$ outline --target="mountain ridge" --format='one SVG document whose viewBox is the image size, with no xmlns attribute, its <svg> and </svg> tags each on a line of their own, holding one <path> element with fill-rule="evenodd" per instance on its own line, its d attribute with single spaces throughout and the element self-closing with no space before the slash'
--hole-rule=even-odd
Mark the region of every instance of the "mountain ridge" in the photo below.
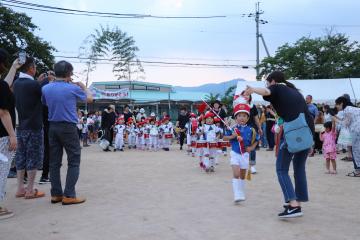
<svg viewBox="0 0 360 240">
<path fill-rule="evenodd" d="M 176 91 L 198 92 L 202 92 L 216 94 L 224 95 L 224 94 L 229 87 L 236 86 L 238 81 L 245 81 L 244 79 L 238 78 L 239 79 L 234 79 L 227 81 L 226 81 L 219 83 L 214 83 L 204 84 L 197 86 L 191 87 L 187 87 L 175 86 L 172 88 Z"/>
</svg>

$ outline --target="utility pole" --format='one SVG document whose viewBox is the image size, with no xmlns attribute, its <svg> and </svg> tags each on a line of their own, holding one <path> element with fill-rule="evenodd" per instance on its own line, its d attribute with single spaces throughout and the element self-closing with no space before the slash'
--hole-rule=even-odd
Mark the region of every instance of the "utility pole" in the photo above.
<svg viewBox="0 0 360 240">
<path fill-rule="evenodd" d="M 260 70 L 259 66 L 260 62 L 259 43 L 259 17 L 261 13 L 260 12 L 259 2 L 256 3 L 255 13 L 256 31 L 256 78 L 259 82 L 260 74 Z"/>
<path fill-rule="evenodd" d="M 86 88 L 88 88 L 89 77 L 90 67 L 91 61 L 91 57 L 88 63 L 88 66 L 86 80 Z M 88 114 L 88 104 L 86 100 L 85 103 L 85 113 Z"/>
<path fill-rule="evenodd" d="M 264 11 L 260 10 L 260 2 L 257 2 L 255 6 L 255 13 L 251 13 L 247 16 L 250 17 L 254 17 L 256 24 L 256 78 L 259 82 L 261 80 L 260 75 L 260 66 L 259 68 L 260 62 L 260 37 L 262 40 L 262 42 L 266 51 L 267 55 L 270 56 L 264 39 L 259 29 L 259 24 L 264 24 L 268 23 L 267 21 L 260 19 L 260 15 L 264 13 Z"/>
</svg>

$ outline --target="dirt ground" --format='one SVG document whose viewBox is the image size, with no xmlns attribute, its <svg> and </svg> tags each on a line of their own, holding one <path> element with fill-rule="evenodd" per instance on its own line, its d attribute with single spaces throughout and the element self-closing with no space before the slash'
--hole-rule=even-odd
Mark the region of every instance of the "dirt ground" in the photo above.
<svg viewBox="0 0 360 240">
<path fill-rule="evenodd" d="M 321 240 L 358 239 L 360 222 L 360 178 L 353 178 L 344 176 L 352 169 L 352 163 L 338 161 L 338 175 L 326 175 L 322 156 L 308 159 L 307 167 L 310 202 L 304 204 L 304 217 L 285 221 L 277 219 L 277 215 L 282 208 L 282 195 L 276 178 L 273 153 L 268 153 L 261 149 L 258 153 L 257 173 L 247 185 L 247 201 L 237 206 L 232 203 L 231 174 L 228 157 L 221 157 L 221 161 L 214 174 L 207 174 L 199 170 L 197 159 L 187 156 L 185 152 L 178 150 L 178 146 L 173 146 L 170 152 L 145 152 L 130 150 L 123 152 L 103 152 L 95 145 L 83 150 L 80 179 L 77 185 L 77 194 L 88 198 L 85 204 L 74 206 L 50 205 L 49 185 L 36 186 L 48 194 L 45 198 L 34 200 L 15 199 L 16 179 L 9 179 L 7 186 L 8 192 L 6 206 L 15 212 L 15 217 L 0 222 L 0 240 L 24 240 L 37 239 L 46 240 L 83 239 L 90 240 L 129 239 L 157 240 L 186 239 L 193 240 L 244 239 L 261 240 L 304 239 Z M 64 171 L 66 168 L 66 161 L 64 161 Z"/>
</svg>

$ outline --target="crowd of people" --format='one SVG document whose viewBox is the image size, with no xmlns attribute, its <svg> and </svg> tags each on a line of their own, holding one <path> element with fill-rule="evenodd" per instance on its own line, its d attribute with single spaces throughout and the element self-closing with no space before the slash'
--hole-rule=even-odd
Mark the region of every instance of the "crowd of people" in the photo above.
<svg viewBox="0 0 360 240">
<path fill-rule="evenodd" d="M 227 155 L 230 147 L 230 163 L 233 175 L 232 182 L 234 201 L 237 205 L 246 199 L 245 182 L 251 179 L 251 175 L 257 173 L 256 164 L 256 151 L 261 147 L 274 152 L 276 159 L 276 172 L 284 197 L 284 210 L 278 217 L 285 218 L 302 216 L 301 202 L 309 201 L 306 174 L 306 159 L 318 153 L 324 155 L 327 174 L 337 174 L 336 163 L 337 153 L 342 151 L 348 154 L 343 160 L 353 161 L 354 169 L 347 176 L 360 178 L 360 109 L 352 104 L 349 95 L 345 94 L 336 99 L 334 109 L 327 105 L 315 105 L 310 95 L 305 98 L 297 88 L 285 79 L 283 73 L 275 71 L 267 77 L 267 88 L 254 88 L 249 86 L 240 94 L 235 95 L 231 112 L 218 100 L 200 105 L 195 113 L 182 107 L 176 120 L 172 122 L 170 116 L 165 112 L 159 117 L 153 111 L 147 114 L 144 108 L 136 107 L 110 105 L 101 111 L 89 112 L 76 108 L 79 101 L 92 102 L 92 94 L 82 83 L 72 81 L 73 66 L 65 61 L 60 61 L 55 64 L 54 69 L 35 78 L 37 70 L 35 59 L 28 56 L 23 64 L 16 58 L 0 85 L 0 219 L 10 217 L 14 214 L 3 206 L 6 190 L 6 179 L 15 175 L 17 179 L 16 198 L 30 199 L 43 198 L 46 194 L 35 187 L 35 181 L 38 169 L 43 170 L 39 183 L 51 183 L 50 201 L 54 204 L 59 203 L 66 205 L 85 203 L 86 199 L 78 196 L 75 189 L 79 174 L 81 158 L 81 148 L 97 143 L 104 152 L 123 152 L 128 150 L 148 151 L 169 150 L 172 143 L 177 140 L 182 151 L 186 144 L 187 155 L 199 158 L 199 169 L 209 174 L 214 172 L 220 155 Z M 68 164 L 65 188 L 62 187 L 60 173 L 64 148 L 66 152 Z M 4 74 L 9 56 L 4 49 L 0 49 L 0 73 Z M 252 104 L 252 94 L 260 94 L 270 105 L 265 106 Z M 289 176 L 289 168 L 291 161 L 294 169 L 295 188 Z"/>
<path fill-rule="evenodd" d="M 77 112 L 77 101 L 92 101 L 92 93 L 80 82 L 72 82 L 73 66 L 65 61 L 60 61 L 55 64 L 53 71 L 48 71 L 36 77 L 37 70 L 35 58 L 27 55 L 24 60 L 16 59 L 4 79 L 0 81 L 0 214 L 0 219 L 12 217 L 14 213 L 3 206 L 3 202 L 6 192 L 6 183 L 7 177 L 17 177 L 17 185 L 16 198 L 30 199 L 43 198 L 46 194 L 35 187 L 35 181 L 38 169 L 43 171 L 39 183 L 51 183 L 51 203 L 60 203 L 64 205 L 84 203 L 86 199 L 77 196 L 75 188 L 79 175 L 81 152 L 77 126 L 78 121 Z M 62 188 L 60 173 L 64 148 L 67 154 L 68 165 L 65 188 Z M 0 73 L 2 74 L 6 72 L 9 55 L 5 49 L 0 49 Z"/>
</svg>

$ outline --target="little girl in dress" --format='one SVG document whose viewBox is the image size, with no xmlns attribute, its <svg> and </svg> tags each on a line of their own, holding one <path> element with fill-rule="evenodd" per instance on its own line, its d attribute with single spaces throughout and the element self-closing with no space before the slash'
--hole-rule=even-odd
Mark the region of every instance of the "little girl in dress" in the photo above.
<svg viewBox="0 0 360 240">
<path fill-rule="evenodd" d="M 320 133 L 320 139 L 323 143 L 323 151 L 324 157 L 326 160 L 326 164 L 327 174 L 337 174 L 336 167 L 336 133 L 335 122 L 327 122 L 324 124 L 325 132 Z M 333 169 L 331 172 L 330 167 L 330 163 L 331 164 Z"/>
</svg>

